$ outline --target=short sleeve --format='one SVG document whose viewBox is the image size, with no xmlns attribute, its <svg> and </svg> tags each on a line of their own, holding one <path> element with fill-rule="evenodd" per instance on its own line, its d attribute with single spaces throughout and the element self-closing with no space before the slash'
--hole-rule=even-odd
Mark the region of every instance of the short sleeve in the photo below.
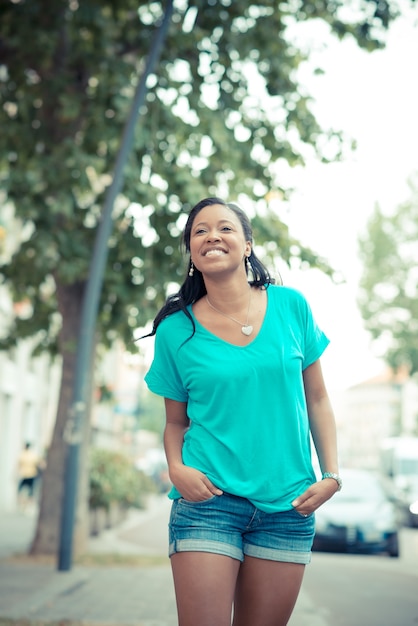
<svg viewBox="0 0 418 626">
<path fill-rule="evenodd" d="M 303 364 L 303 369 L 305 369 L 317 360 L 319 359 L 330 342 L 328 338 L 322 330 L 320 329 L 315 320 L 308 302 L 304 298 L 305 310 L 304 312 L 305 316 L 305 344 Z"/>
<path fill-rule="evenodd" d="M 178 349 L 178 342 L 174 340 L 175 336 L 171 327 L 170 318 L 166 318 L 158 327 L 155 338 L 154 353 L 154 357 L 151 365 L 144 379 L 149 389 L 156 394 L 174 400 L 181 402 L 187 401 L 188 395 L 186 390 L 183 385 L 178 366 L 178 360 L 176 357 Z"/>
</svg>

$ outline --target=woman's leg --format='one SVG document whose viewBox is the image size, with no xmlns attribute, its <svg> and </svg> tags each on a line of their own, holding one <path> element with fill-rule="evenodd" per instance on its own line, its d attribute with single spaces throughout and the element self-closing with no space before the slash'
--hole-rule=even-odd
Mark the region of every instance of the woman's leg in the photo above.
<svg viewBox="0 0 418 626">
<path fill-rule="evenodd" d="M 231 615 L 237 577 L 241 561 L 225 556 L 211 553 L 199 552 L 178 552 L 171 557 L 171 562 L 176 596 L 179 626 L 231 626 Z"/>
<path fill-rule="evenodd" d="M 305 566 L 300 564 L 272 561 L 246 556 L 239 571 L 236 589 L 233 626 L 285 626 L 290 618 L 299 593 L 303 577 Z"/>
</svg>

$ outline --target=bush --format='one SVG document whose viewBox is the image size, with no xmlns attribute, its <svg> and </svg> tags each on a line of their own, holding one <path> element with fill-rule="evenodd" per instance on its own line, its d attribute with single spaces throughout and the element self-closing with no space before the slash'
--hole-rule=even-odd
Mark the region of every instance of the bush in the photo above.
<svg viewBox="0 0 418 626">
<path fill-rule="evenodd" d="M 145 494 L 156 490 L 153 483 L 144 473 L 136 469 L 129 458 L 121 453 L 103 449 L 92 449 L 90 459 L 90 489 L 89 502 L 90 508 L 104 508 L 108 511 L 113 502 L 124 508 L 132 507 L 143 508 L 144 504 L 143 498 Z"/>
</svg>

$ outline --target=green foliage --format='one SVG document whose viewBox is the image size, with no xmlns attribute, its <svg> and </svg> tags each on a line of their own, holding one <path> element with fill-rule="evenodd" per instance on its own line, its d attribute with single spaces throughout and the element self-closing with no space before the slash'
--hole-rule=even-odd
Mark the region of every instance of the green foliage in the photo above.
<svg viewBox="0 0 418 626">
<path fill-rule="evenodd" d="M 233 198 L 245 193 L 257 208 L 268 190 L 281 187 L 276 180 L 275 163 L 281 158 L 293 165 L 303 162 L 304 145 L 310 144 L 323 160 L 330 130 L 321 131 L 309 107 L 309 97 L 298 88 L 295 72 L 306 55 L 289 37 L 288 28 L 304 22 L 325 21 L 337 37 L 354 36 L 362 47 L 372 49 L 383 45 L 384 31 L 396 13 L 396 2 L 363 0 L 354 18 L 342 19 L 345 2 L 262 3 L 188 0 L 177 3 L 158 71 L 148 80 L 149 88 L 134 138 L 134 147 L 125 168 L 125 183 L 114 210 L 114 224 L 100 308 L 100 340 L 110 342 L 119 335 L 131 346 L 132 330 L 151 319 L 166 296 L 167 284 L 180 281 L 183 273 L 178 243 L 180 214 L 202 197 L 217 194 Z M 0 264 L 0 273 L 11 288 L 16 301 L 28 299 L 33 306 L 33 317 L 16 319 L 7 341 L 41 332 L 42 348 L 55 346 L 57 331 L 56 310 L 60 310 L 59 291 L 49 288 L 86 283 L 96 229 L 137 79 L 140 75 L 165 3 L 131 0 L 71 1 L 20 0 L 0 5 L 0 186 L 23 226 L 32 225 L 23 232 L 13 258 Z M 259 244 L 273 240 L 286 258 L 286 247 L 280 247 L 287 229 L 274 214 L 265 214 L 265 222 L 277 220 L 273 236 L 266 225 Z M 256 72 L 262 81 L 260 89 L 254 90 L 252 82 Z M 307 254 L 305 263 L 316 265 L 318 256 Z M 340 149 L 345 140 L 334 133 Z"/>
<path fill-rule="evenodd" d="M 129 458 L 120 453 L 103 449 L 92 449 L 90 457 L 90 491 L 89 504 L 91 508 L 102 508 L 109 509 L 112 503 L 117 503 L 123 507 L 129 507 L 144 508 L 144 495 L 155 490 L 151 480 L 143 473 L 136 469 Z"/>
<path fill-rule="evenodd" d="M 411 181 L 411 199 L 399 206 L 393 214 L 385 215 L 377 206 L 368 224 L 366 233 L 359 239 L 359 249 L 364 268 L 360 284 L 359 305 L 367 329 L 375 340 L 383 357 L 394 370 L 404 365 L 408 367 L 411 373 L 418 372 L 418 184 Z"/>
</svg>

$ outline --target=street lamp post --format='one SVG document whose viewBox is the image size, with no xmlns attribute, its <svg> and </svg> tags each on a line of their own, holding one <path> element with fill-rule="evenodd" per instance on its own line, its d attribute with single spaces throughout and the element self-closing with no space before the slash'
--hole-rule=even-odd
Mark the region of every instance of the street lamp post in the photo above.
<svg viewBox="0 0 418 626">
<path fill-rule="evenodd" d="M 67 571 L 71 569 L 72 561 L 74 523 L 77 492 L 79 451 L 82 440 L 82 426 L 86 416 L 87 399 L 97 316 L 104 274 L 108 253 L 108 242 L 112 229 L 112 214 L 114 202 L 121 188 L 123 181 L 123 169 L 132 146 L 135 126 L 140 108 L 144 101 L 146 93 L 146 81 L 157 62 L 166 36 L 173 9 L 173 0 L 168 0 L 164 16 L 160 26 L 155 35 L 144 71 L 136 89 L 130 113 L 123 134 L 121 144 L 115 165 L 113 180 L 107 191 L 102 214 L 96 237 L 89 275 L 83 300 L 79 338 L 77 347 L 76 364 L 72 403 L 67 420 L 64 436 L 68 445 L 61 517 L 60 540 L 58 559 L 58 570 Z"/>
</svg>

